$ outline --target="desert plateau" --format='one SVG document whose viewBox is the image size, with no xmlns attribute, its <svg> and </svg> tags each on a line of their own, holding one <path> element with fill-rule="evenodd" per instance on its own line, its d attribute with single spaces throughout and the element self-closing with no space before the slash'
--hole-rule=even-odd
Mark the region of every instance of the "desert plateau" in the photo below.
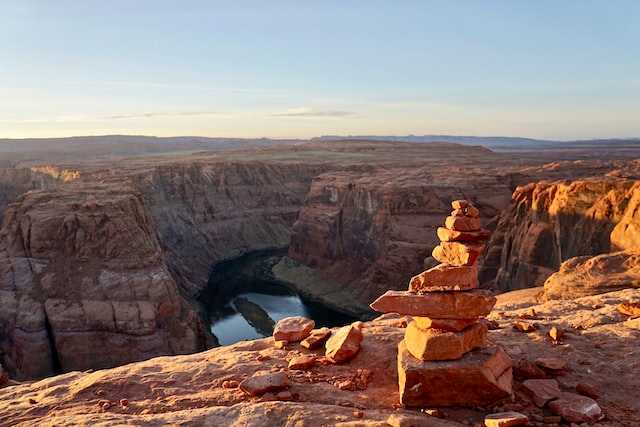
<svg viewBox="0 0 640 427">
<path fill-rule="evenodd" d="M 640 140 L 596 140 L 559 143 L 505 138 L 324 138 L 293 140 L 113 136 L 0 141 L 0 426 L 403 426 L 584 426 L 611 427 L 640 425 L 640 351 Z M 482 247 L 469 262 L 483 295 L 491 295 L 491 311 L 467 323 L 484 329 L 487 338 L 469 354 L 501 347 L 512 368 L 507 395 L 485 404 L 404 405 L 399 390 L 398 351 L 402 338 L 421 321 L 405 313 L 378 313 L 370 305 L 387 291 L 405 292 L 418 274 L 437 266 L 443 225 L 462 200 L 481 227 L 468 232 L 482 238 Z M 271 284 L 354 321 L 340 325 L 310 330 L 301 338 L 277 338 L 277 325 L 262 337 L 218 346 L 206 301 L 235 296 L 247 290 L 214 274 L 216 266 L 254 255 L 262 260 L 241 273 L 249 279 Z M 304 344 L 305 337 L 323 331 L 358 343 L 344 360 L 323 347 Z M 245 301 L 250 316 L 276 324 L 261 308 Z M 462 330 L 451 319 L 436 329 Z M 279 383 L 253 386 L 261 380 Z"/>
</svg>

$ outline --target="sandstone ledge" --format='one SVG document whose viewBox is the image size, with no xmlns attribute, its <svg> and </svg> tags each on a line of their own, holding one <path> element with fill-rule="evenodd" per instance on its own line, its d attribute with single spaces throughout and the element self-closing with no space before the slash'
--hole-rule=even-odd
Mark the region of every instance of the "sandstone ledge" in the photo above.
<svg viewBox="0 0 640 427">
<path fill-rule="evenodd" d="M 88 426 L 130 425 L 134 426 L 195 425 L 248 425 L 262 427 L 277 425 L 333 425 L 375 427 L 386 427 L 389 418 L 408 420 L 416 425 L 429 425 L 437 427 L 471 425 L 482 422 L 489 413 L 504 412 L 514 408 L 529 416 L 540 416 L 544 413 L 523 393 L 516 393 L 516 402 L 508 404 L 460 411 L 449 408 L 440 409 L 450 417 L 443 420 L 399 406 L 396 357 L 398 344 L 404 335 L 406 319 L 400 316 L 385 315 L 373 321 L 364 323 L 362 350 L 352 359 L 339 365 L 324 363 L 322 347 L 311 352 L 296 343 L 287 350 L 274 349 L 273 338 L 244 342 L 191 355 L 163 357 L 91 373 L 74 372 L 29 383 L 19 384 L 10 380 L 10 386 L 0 388 L 0 425 L 31 426 L 35 425 Z M 557 378 L 562 390 L 570 392 L 581 382 L 588 381 L 600 391 L 597 401 L 607 417 L 593 426 L 640 425 L 640 406 L 635 392 L 640 386 L 640 378 L 628 374 L 630 367 L 640 364 L 637 342 L 640 337 L 640 325 L 617 311 L 617 304 L 637 299 L 637 290 L 629 289 L 571 301 L 555 301 L 541 304 L 534 301 L 531 294 L 499 295 L 496 307 L 489 317 L 496 324 L 488 334 L 488 339 L 504 349 L 514 362 L 524 356 L 533 361 L 542 356 L 561 358 L 567 362 L 567 375 Z M 275 396 L 248 396 L 236 387 L 224 388 L 223 383 L 241 382 L 244 373 L 249 376 L 260 371 L 286 369 L 288 355 L 314 354 L 319 360 L 310 370 L 287 371 L 292 401 L 268 401 Z M 532 308 L 537 312 L 540 329 L 530 334 L 517 333 L 512 327 L 519 315 Z M 547 333 L 553 324 L 567 329 L 563 344 L 553 344 Z M 368 382 L 360 382 L 359 369 L 371 369 Z M 115 403 L 109 410 L 102 410 L 96 403 L 102 399 Z M 337 384 L 353 381 L 355 389 L 340 389 Z M 117 403 L 124 398 L 128 400 L 126 408 Z M 521 385 L 517 379 L 513 389 L 519 390 Z"/>
</svg>

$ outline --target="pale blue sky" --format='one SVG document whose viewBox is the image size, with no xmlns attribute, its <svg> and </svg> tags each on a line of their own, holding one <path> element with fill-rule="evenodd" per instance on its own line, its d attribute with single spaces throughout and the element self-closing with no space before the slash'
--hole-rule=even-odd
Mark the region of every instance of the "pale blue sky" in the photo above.
<svg viewBox="0 0 640 427">
<path fill-rule="evenodd" d="M 330 134 L 404 135 L 408 134 L 501 135 L 564 140 L 568 139 L 640 136 L 640 1 L 634 0 L 489 0 L 463 1 L 395 0 L 251 1 L 141 0 L 0 0 L 0 137 L 46 137 L 111 134 L 180 135 L 247 137 L 308 137 Z"/>
</svg>

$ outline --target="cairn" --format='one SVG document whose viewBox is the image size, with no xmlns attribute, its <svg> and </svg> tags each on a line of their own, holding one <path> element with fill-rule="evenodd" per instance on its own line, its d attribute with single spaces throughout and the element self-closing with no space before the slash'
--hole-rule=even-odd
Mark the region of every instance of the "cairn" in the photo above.
<svg viewBox="0 0 640 427">
<path fill-rule="evenodd" d="M 371 304 L 372 309 L 382 312 L 392 312 L 411 316 L 414 320 L 408 324 L 404 338 L 398 345 L 398 363 L 400 402 L 407 406 L 433 407 L 454 406 L 481 406 L 512 396 L 512 361 L 502 349 L 486 342 L 488 328 L 480 318 L 490 313 L 496 301 L 490 292 L 479 289 L 477 261 L 491 233 L 483 229 L 478 210 L 473 204 L 465 200 L 452 201 L 453 212 L 445 221 L 445 227 L 439 227 L 437 231 L 440 244 L 433 249 L 432 255 L 440 264 L 410 279 L 408 291 L 388 291 Z"/>
</svg>

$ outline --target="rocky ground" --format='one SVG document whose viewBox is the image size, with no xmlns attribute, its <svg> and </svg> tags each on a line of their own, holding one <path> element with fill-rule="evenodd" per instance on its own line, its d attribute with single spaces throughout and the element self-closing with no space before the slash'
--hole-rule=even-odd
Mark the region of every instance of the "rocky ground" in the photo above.
<svg viewBox="0 0 640 427">
<path fill-rule="evenodd" d="M 561 390 L 577 394 L 576 385 L 594 395 L 606 418 L 591 425 L 607 427 L 640 425 L 640 402 L 637 397 L 640 380 L 634 373 L 640 369 L 640 353 L 637 348 L 640 331 L 640 319 L 619 311 L 620 304 L 640 301 L 638 289 L 629 289 L 575 299 L 537 303 L 534 299 L 539 290 L 534 288 L 500 295 L 493 311 L 488 317 L 491 327 L 489 339 L 504 348 L 513 360 L 515 367 L 514 396 L 511 400 L 482 408 L 405 408 L 398 404 L 396 345 L 402 338 L 408 319 L 395 315 L 386 315 L 364 324 L 364 338 L 360 350 L 354 358 L 339 364 L 332 364 L 324 356 L 323 349 L 308 350 L 295 343 L 283 349 L 275 348 L 273 338 L 243 342 L 190 355 L 156 358 L 111 369 L 70 373 L 33 382 L 18 383 L 10 380 L 0 391 L 0 425 L 42 426 L 129 425 L 319 426 L 326 425 L 355 426 L 446 426 L 481 425 L 488 413 L 515 411 L 529 416 L 531 426 L 561 425 L 548 407 L 538 408 L 523 388 L 524 375 L 533 375 L 525 368 L 541 357 L 559 359 L 567 365 L 564 371 L 546 372 L 546 378 L 555 378 Z M 287 387 L 252 397 L 236 386 L 244 379 L 265 372 L 284 371 L 290 380 Z M 288 369 L 289 359 L 304 354 L 314 357 L 316 362 L 308 369 Z M 553 340 L 549 332 L 565 330 L 563 336 Z"/>
</svg>

